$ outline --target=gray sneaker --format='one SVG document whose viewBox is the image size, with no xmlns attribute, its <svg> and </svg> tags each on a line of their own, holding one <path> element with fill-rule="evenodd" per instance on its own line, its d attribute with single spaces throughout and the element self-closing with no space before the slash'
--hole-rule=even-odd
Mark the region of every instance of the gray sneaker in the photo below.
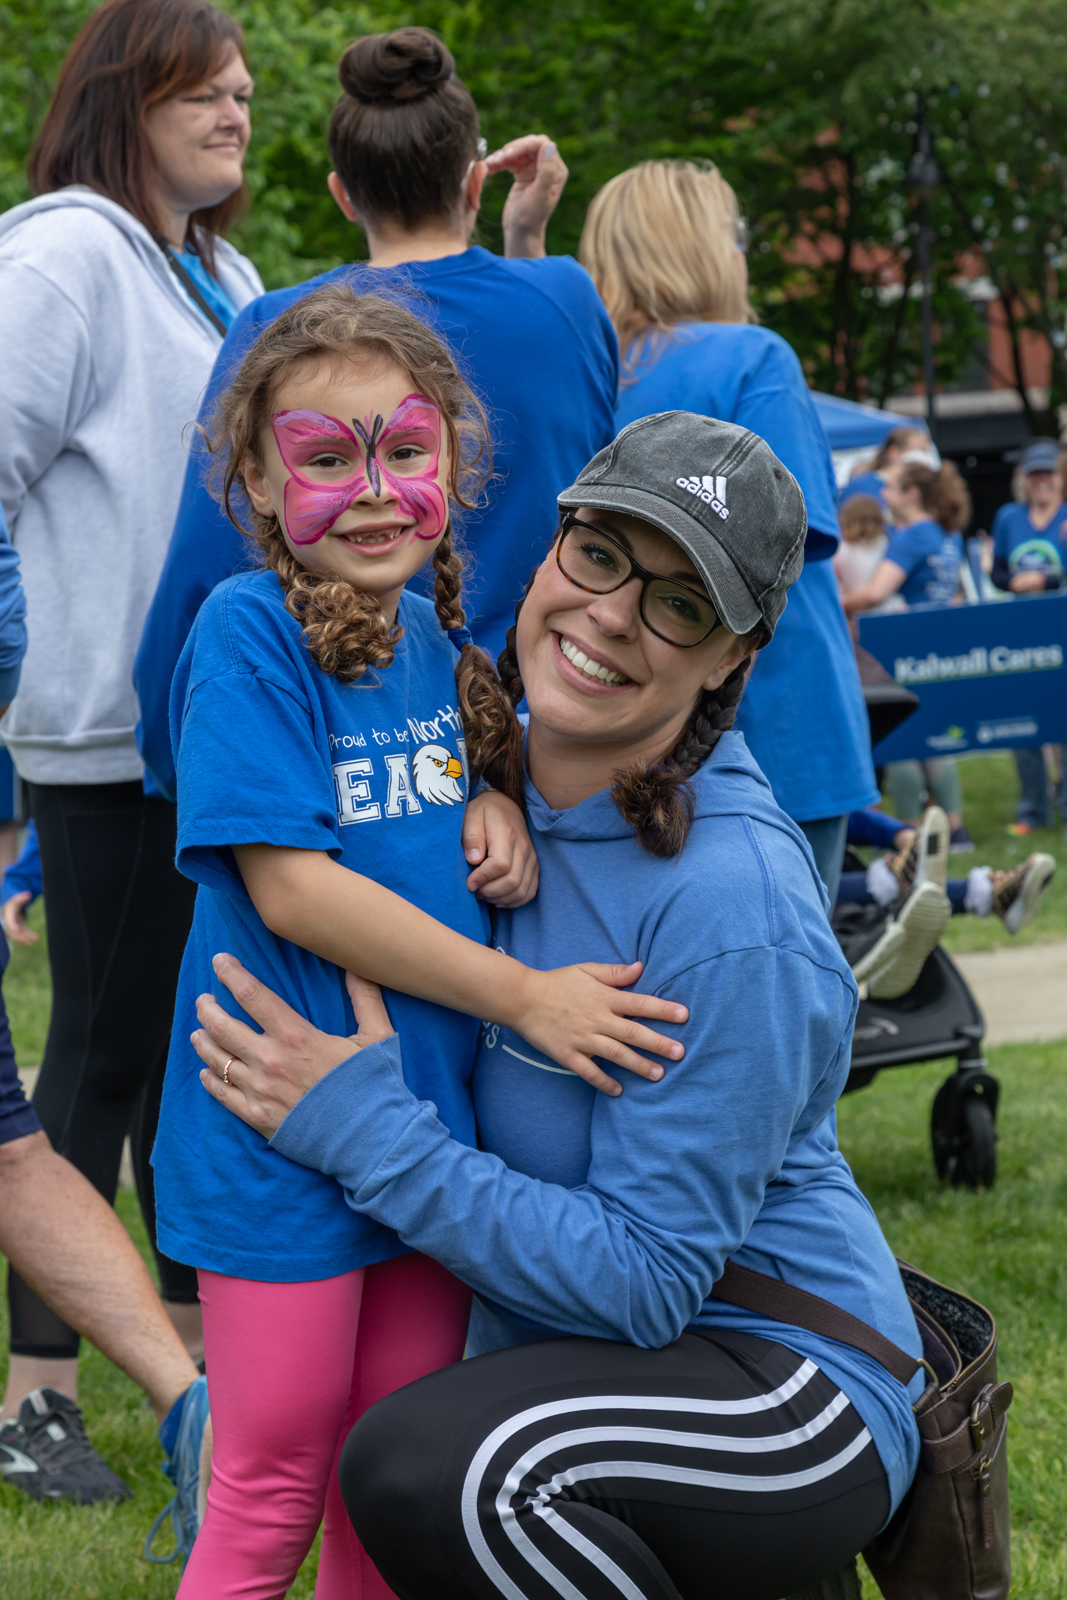
<svg viewBox="0 0 1067 1600">
<path fill-rule="evenodd" d="M 993 884 L 992 911 L 1003 920 L 1009 934 L 1016 934 L 1036 917 L 1040 910 L 1044 895 L 1055 873 L 1057 864 L 1051 854 L 1035 853 L 1014 870 L 992 873 Z"/>
<path fill-rule="evenodd" d="M 80 1410 L 74 1402 L 51 1388 L 33 1390 L 23 1401 L 17 1419 L 0 1424 L 0 1476 L 38 1501 L 68 1501 L 78 1504 L 125 1501 L 133 1492 L 105 1463 L 87 1437 Z"/>
</svg>

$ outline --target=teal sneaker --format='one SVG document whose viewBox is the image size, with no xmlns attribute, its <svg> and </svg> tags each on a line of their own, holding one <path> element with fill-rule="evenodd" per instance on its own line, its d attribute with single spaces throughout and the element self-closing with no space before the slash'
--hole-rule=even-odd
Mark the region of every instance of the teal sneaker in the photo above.
<svg viewBox="0 0 1067 1600">
<path fill-rule="evenodd" d="M 152 1564 L 168 1564 L 180 1559 L 184 1569 L 198 1533 L 205 1503 L 200 1483 L 201 1449 L 210 1414 L 206 1377 L 200 1375 L 177 1402 L 160 1427 L 159 1434 L 167 1459 L 162 1469 L 175 1486 L 175 1495 L 155 1520 L 146 1538 L 143 1554 Z M 169 1517 L 175 1544 L 173 1551 L 165 1556 L 155 1555 L 152 1549 L 157 1533 Z"/>
</svg>

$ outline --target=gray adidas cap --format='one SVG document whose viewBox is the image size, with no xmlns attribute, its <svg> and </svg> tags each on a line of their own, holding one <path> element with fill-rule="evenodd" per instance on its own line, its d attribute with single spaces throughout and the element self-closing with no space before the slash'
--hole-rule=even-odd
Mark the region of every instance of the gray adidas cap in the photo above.
<svg viewBox="0 0 1067 1600">
<path fill-rule="evenodd" d="M 763 623 L 772 632 L 785 606 L 787 590 L 801 572 L 807 526 L 805 503 L 798 483 L 759 436 L 736 425 L 680 410 L 651 415 L 630 424 L 584 468 L 575 483 L 557 497 L 561 510 L 587 508 L 628 513 L 657 526 L 687 552 L 706 584 L 720 618 L 733 633 L 745 635 Z"/>
</svg>

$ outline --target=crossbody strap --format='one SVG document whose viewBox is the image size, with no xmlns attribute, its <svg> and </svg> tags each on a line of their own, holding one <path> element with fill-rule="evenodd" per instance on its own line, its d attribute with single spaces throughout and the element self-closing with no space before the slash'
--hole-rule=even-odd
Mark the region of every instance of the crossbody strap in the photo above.
<svg viewBox="0 0 1067 1600">
<path fill-rule="evenodd" d="M 161 248 L 169 266 L 191 299 L 220 335 L 225 338 L 228 332 L 227 325 L 219 316 L 202 293 L 193 278 L 179 260 L 169 245 L 161 242 Z"/>
<path fill-rule="evenodd" d="M 711 1297 L 848 1345 L 872 1357 L 902 1384 L 907 1385 L 923 1365 L 863 1321 L 829 1302 L 804 1290 L 727 1260 L 722 1277 L 712 1287 Z"/>
</svg>

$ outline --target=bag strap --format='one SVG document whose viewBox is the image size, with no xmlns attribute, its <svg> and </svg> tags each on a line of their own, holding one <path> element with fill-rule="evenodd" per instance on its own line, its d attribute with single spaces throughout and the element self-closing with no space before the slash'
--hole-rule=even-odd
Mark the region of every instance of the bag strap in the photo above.
<svg viewBox="0 0 1067 1600">
<path fill-rule="evenodd" d="M 851 1346 L 872 1357 L 905 1387 L 924 1365 L 860 1319 L 827 1301 L 804 1290 L 728 1260 L 722 1276 L 711 1289 L 711 1297 Z"/>
<path fill-rule="evenodd" d="M 170 268 L 198 308 L 221 336 L 225 338 L 228 332 L 227 325 L 219 316 L 202 293 L 193 278 L 179 260 L 168 244 L 161 242 L 160 247 Z"/>
</svg>

